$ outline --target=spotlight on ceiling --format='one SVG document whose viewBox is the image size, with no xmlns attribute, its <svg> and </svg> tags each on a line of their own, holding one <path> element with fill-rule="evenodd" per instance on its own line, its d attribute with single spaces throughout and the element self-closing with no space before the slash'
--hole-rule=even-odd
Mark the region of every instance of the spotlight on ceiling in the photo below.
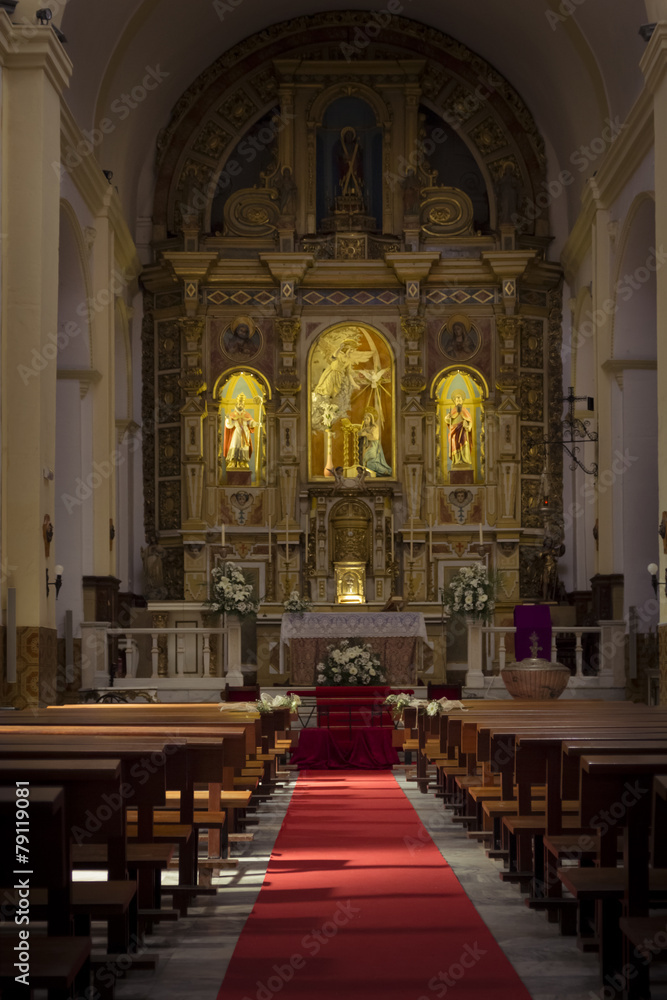
<svg viewBox="0 0 667 1000">
<path fill-rule="evenodd" d="M 656 27 L 656 23 L 650 23 L 642 25 L 639 29 L 639 33 L 644 42 L 648 43 L 652 36 Z"/>
<path fill-rule="evenodd" d="M 36 17 L 40 24 L 45 25 L 51 21 L 52 17 L 52 12 L 50 8 L 45 8 L 36 10 Z"/>
</svg>

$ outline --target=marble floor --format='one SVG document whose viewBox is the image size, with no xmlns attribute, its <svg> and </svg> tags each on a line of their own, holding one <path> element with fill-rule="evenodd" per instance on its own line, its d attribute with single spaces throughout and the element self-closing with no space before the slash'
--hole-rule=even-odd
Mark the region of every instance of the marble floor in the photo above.
<svg viewBox="0 0 667 1000">
<path fill-rule="evenodd" d="M 535 1000 L 607 1000 L 609 993 L 601 990 L 597 972 L 597 955 L 580 953 L 573 937 L 560 937 L 557 925 L 549 924 L 544 914 L 526 909 L 518 888 L 499 881 L 502 864 L 486 857 L 483 849 L 455 824 L 432 793 L 421 795 L 416 784 L 407 780 L 403 769 L 395 769 L 395 777 L 419 815 L 425 829 L 453 869 L 463 887 Z M 161 957 L 155 974 L 133 970 L 116 982 L 116 998 L 126 1000 L 215 1000 L 236 942 L 261 887 L 269 857 L 290 800 L 297 774 L 289 771 L 290 777 L 259 810 L 260 821 L 252 843 L 234 845 L 239 867 L 213 879 L 220 889 L 216 897 L 202 897 L 185 918 L 173 923 L 163 923 L 148 940 L 147 951 Z M 667 1000 L 667 974 L 664 966 L 654 964 L 652 976 L 652 1000 Z M 425 983 L 416 983 L 413 999 L 428 992 Z M 176 872 L 168 872 L 164 880 L 176 883 Z M 106 972 L 113 977 L 115 969 Z"/>
</svg>

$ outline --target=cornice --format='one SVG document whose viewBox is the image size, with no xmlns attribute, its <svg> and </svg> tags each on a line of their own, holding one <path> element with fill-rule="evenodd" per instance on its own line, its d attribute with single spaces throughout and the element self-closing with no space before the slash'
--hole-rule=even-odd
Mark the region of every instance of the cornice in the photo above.
<svg viewBox="0 0 667 1000">
<path fill-rule="evenodd" d="M 58 94 L 68 85 L 73 69 L 72 63 L 52 28 L 47 25 L 32 25 L 29 32 L 24 28 L 13 25 L 6 11 L 0 9 L 0 65 L 10 69 L 42 69 Z"/>
</svg>

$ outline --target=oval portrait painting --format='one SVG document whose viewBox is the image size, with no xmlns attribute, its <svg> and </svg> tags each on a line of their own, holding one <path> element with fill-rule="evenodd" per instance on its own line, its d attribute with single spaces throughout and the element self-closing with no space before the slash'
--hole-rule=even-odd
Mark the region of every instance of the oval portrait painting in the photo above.
<svg viewBox="0 0 667 1000">
<path fill-rule="evenodd" d="M 450 318 L 447 323 L 440 332 L 439 341 L 440 348 L 445 356 L 453 362 L 463 362 L 472 358 L 480 348 L 481 340 L 479 332 L 471 323 L 468 317 L 459 314 Z"/>
<path fill-rule="evenodd" d="M 262 347 L 262 334 L 249 316 L 237 316 L 222 333 L 220 340 L 222 350 L 229 358 L 235 361 L 249 361 L 256 357 Z"/>
</svg>

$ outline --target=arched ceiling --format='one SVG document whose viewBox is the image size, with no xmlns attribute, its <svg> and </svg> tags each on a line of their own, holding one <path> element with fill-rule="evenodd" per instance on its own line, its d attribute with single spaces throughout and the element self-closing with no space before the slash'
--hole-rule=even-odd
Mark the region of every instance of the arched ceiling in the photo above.
<svg viewBox="0 0 667 1000">
<path fill-rule="evenodd" d="M 334 10 L 369 10 L 368 0 L 285 0 L 277 7 L 260 0 L 99 0 L 68 0 L 61 21 L 74 71 L 67 100 L 81 128 L 91 129 L 106 117 L 114 124 L 96 151 L 102 168 L 112 170 L 132 228 L 136 217 L 150 215 L 153 195 L 153 169 L 157 134 L 165 127 L 180 96 L 205 68 L 234 44 L 277 21 Z M 551 175 L 569 167 L 579 182 L 568 189 L 568 224 L 574 222 L 582 183 L 598 164 L 581 171 L 572 165 L 571 156 L 602 134 L 607 118 L 623 120 L 643 86 L 638 63 L 645 48 L 637 29 L 648 20 L 644 0 L 517 0 L 501 4 L 496 0 L 451 0 L 436 5 L 430 0 L 392 0 L 392 9 L 454 37 L 497 67 L 523 97 L 546 141 Z M 151 81 L 161 81 L 133 108 L 122 99 L 152 71 Z M 389 4 L 374 5 L 379 17 L 385 16 Z M 569 16 L 561 12 L 569 6 L 574 10 Z"/>
</svg>

